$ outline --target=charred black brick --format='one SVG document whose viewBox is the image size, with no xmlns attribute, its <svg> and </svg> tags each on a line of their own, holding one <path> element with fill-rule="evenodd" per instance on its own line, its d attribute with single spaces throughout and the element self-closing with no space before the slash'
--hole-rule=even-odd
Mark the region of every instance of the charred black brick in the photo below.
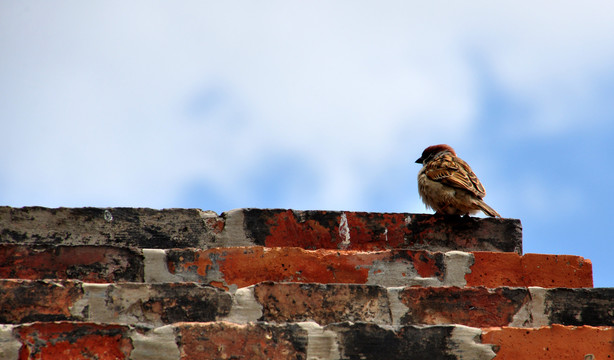
<svg viewBox="0 0 614 360">
<path fill-rule="evenodd" d="M 580 326 L 584 325 L 597 326 L 610 326 L 614 325 L 614 288 L 601 288 L 579 289 L 557 288 L 548 291 L 546 297 L 546 313 L 550 319 L 551 323 Z"/>
<path fill-rule="evenodd" d="M 457 359 L 454 355 L 448 354 L 447 344 L 453 330 L 453 326 L 438 326 L 426 327 L 404 326 L 397 331 L 369 323 L 343 323 L 326 326 L 338 333 L 343 359 L 394 359 L 438 360 Z"/>
</svg>

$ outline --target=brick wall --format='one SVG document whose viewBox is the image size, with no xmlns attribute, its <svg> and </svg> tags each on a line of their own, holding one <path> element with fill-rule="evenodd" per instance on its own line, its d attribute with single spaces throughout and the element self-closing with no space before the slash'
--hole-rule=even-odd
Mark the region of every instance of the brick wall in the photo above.
<svg viewBox="0 0 614 360">
<path fill-rule="evenodd" d="M 0 359 L 281 359 L 614 359 L 614 289 L 592 287 L 592 266 L 590 260 L 570 255 L 522 254 L 522 233 L 520 221 L 511 219 L 444 217 L 420 214 L 240 209 L 221 214 L 194 209 L 78 208 L 0 207 Z"/>
</svg>

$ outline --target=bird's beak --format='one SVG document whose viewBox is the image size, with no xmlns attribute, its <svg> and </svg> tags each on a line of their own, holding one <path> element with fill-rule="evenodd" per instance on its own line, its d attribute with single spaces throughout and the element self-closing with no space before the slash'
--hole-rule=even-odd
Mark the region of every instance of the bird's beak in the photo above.
<svg viewBox="0 0 614 360">
<path fill-rule="evenodd" d="M 421 156 L 420 158 L 418 158 L 415 162 L 415 163 L 419 163 L 419 164 L 423 163 L 423 160 Z"/>
</svg>

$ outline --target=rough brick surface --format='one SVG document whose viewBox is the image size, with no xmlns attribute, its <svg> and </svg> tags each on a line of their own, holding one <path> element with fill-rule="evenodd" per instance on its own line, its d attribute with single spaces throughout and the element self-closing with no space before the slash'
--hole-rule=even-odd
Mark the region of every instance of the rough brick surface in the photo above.
<svg viewBox="0 0 614 360">
<path fill-rule="evenodd" d="M 284 324 L 264 323 L 236 324 L 224 322 L 194 323 L 183 323 L 147 330 L 124 325 L 68 322 L 34 323 L 0 328 L 0 339 L 3 343 L 0 353 L 11 356 L 6 360 L 21 359 L 191 359 L 376 359 L 466 359 L 485 360 L 495 358 L 500 359 L 610 359 L 614 357 L 614 327 L 577 327 L 556 325 L 532 329 L 504 327 L 479 329 L 455 325 L 431 326 L 380 326 L 368 323 L 337 323 L 322 327 L 312 323 Z"/>
<path fill-rule="evenodd" d="M 99 295 L 95 293 L 91 294 L 88 300 L 88 316 L 87 320 L 111 322 L 119 321 L 123 323 L 152 325 L 156 326 L 185 321 L 212 321 L 229 313 L 232 301 L 231 295 L 215 288 L 191 283 L 178 283 L 174 284 L 113 284 L 107 287 L 104 292 L 104 302 L 99 300 Z"/>
<path fill-rule="evenodd" d="M 406 326 L 398 328 L 385 328 L 369 323 L 343 323 L 330 325 L 325 328 L 335 331 L 339 342 L 341 358 L 346 359 L 412 359 L 421 360 L 458 359 L 467 358 L 479 360 L 484 359 L 491 359 L 493 354 L 489 345 L 481 345 L 473 344 L 469 341 L 465 342 L 460 346 L 456 341 L 454 332 L 457 327 L 451 326 L 430 326 L 426 327 Z"/>
<path fill-rule="evenodd" d="M 297 325 L 272 325 L 260 323 L 254 324 L 240 325 L 229 323 L 220 322 L 216 323 L 188 323 L 179 325 L 178 328 L 181 339 L 180 351 L 182 360 L 221 359 L 241 358 L 246 359 L 306 359 L 307 333 Z"/>
<path fill-rule="evenodd" d="M 580 289 L 573 289 L 559 288 L 548 291 L 545 297 L 545 311 L 552 323 L 571 325 L 587 325 L 600 326 L 607 325 L 614 326 L 614 288 Z"/>
<path fill-rule="evenodd" d="M 447 351 L 446 340 L 451 337 L 452 327 L 431 327 L 420 329 L 413 327 L 405 327 L 398 331 L 387 329 L 371 324 L 360 323 L 352 324 L 330 325 L 338 332 L 342 356 L 349 359 L 357 358 L 376 359 L 406 359 L 410 353 L 414 359 L 448 359 L 453 358 Z"/>
<path fill-rule="evenodd" d="M 0 354 L 10 356 L 7 360 L 22 359 L 152 359 L 178 360 L 201 359 L 434 359 L 464 359 L 487 360 L 495 357 L 491 345 L 479 343 L 480 329 L 457 326 L 426 326 L 381 327 L 375 324 L 359 323 L 338 323 L 323 327 L 313 323 L 284 324 L 254 323 L 240 325 L 224 322 L 196 323 L 182 323 L 151 329 L 145 329 L 112 324 L 58 322 L 54 323 L 37 323 L 0 328 L 0 338 L 7 346 L 0 348 Z"/>
<path fill-rule="evenodd" d="M 128 335 L 128 327 L 119 325 L 106 325 L 86 323 L 79 323 L 61 322 L 59 323 L 36 323 L 18 327 L 15 332 L 23 345 L 19 352 L 19 359 L 39 359 L 43 360 L 60 359 L 91 359 L 106 360 L 127 359 L 132 349 L 131 341 Z"/>
<path fill-rule="evenodd" d="M 350 321 L 372 322 L 383 325 L 392 323 L 387 293 L 386 289 L 378 286 L 343 284 L 328 285 L 318 284 L 283 284 L 268 282 L 259 284 L 254 287 L 255 298 L 263 308 L 263 315 L 261 320 L 279 322 L 292 322 L 313 321 L 322 325 L 339 322 Z"/>
<path fill-rule="evenodd" d="M 143 257 L 140 252 L 132 249 L 103 246 L 33 246 L 6 244 L 0 244 L 0 278 L 41 279 L 77 279 L 90 282 L 137 281 L 143 281 L 144 277 L 143 268 Z"/>
<path fill-rule="evenodd" d="M 459 250 L 470 251 L 501 251 L 522 252 L 522 237 L 520 221 L 511 219 L 445 217 L 422 214 L 325 211 L 309 211 L 257 209 L 237 209 L 218 215 L 212 212 L 195 209 L 175 209 L 157 210 L 137 208 L 65 208 L 51 209 L 39 207 L 26 207 L 22 208 L 0 207 L 0 242 L 20 244 L 89 245 L 109 245 L 160 249 L 194 247 L 201 248 L 258 245 L 273 247 L 278 246 L 291 246 L 312 249 L 320 248 L 333 249 L 375 250 L 399 248 L 439 251 Z"/>
<path fill-rule="evenodd" d="M 293 246 L 314 249 L 322 248 L 335 249 L 376 250 L 397 248 L 426 249 L 433 251 L 464 250 L 512 251 L 521 253 L 523 247 L 520 221 L 507 219 L 488 219 L 461 217 L 444 217 L 421 214 L 324 211 L 300 211 L 272 209 L 244 209 L 244 217 L 248 236 L 254 239 L 257 244 L 273 247 L 278 246 Z"/>
<path fill-rule="evenodd" d="M 221 248 L 204 250 L 178 249 L 168 251 L 168 267 L 171 273 L 186 281 L 195 281 L 228 289 L 234 289 L 251 285 L 264 281 L 372 284 L 387 286 L 408 286 L 413 285 L 432 286 L 455 285 L 498 287 L 502 285 L 516 287 L 539 286 L 552 288 L 561 286 L 592 287 L 592 267 L 590 261 L 574 256 L 561 256 L 530 254 L 523 256 L 512 253 L 480 252 L 474 253 L 434 253 L 426 251 L 392 250 L 363 252 L 335 250 L 305 250 L 301 248 L 279 248 L 241 247 L 237 248 Z M 449 261 L 452 255 L 466 256 L 470 263 Z M 545 271 L 534 271 L 530 269 L 541 267 Z"/>
<path fill-rule="evenodd" d="M 537 329 L 515 328 L 499 328 L 485 329 L 482 335 L 482 342 L 494 344 L 497 350 L 497 360 L 510 360 L 523 359 L 548 360 L 552 359 L 563 360 L 581 359 L 588 360 L 614 359 L 614 327 L 597 327 L 585 326 L 579 327 L 554 325 Z"/>
<path fill-rule="evenodd" d="M 4 261 L 0 266 L 0 274 L 5 278 L 46 279 L 72 279 L 90 282 L 142 281 L 148 278 L 163 278 L 165 282 L 194 281 L 233 290 L 265 281 L 374 284 L 385 286 L 478 286 L 497 287 L 501 286 L 584 287 L 592 287 L 592 265 L 590 261 L 577 256 L 529 254 L 522 256 L 513 253 L 479 252 L 470 253 L 399 250 L 370 251 L 334 250 L 307 250 L 300 248 L 270 248 L 258 247 L 218 248 L 205 250 L 185 249 L 172 249 L 162 253 L 161 257 L 149 260 L 149 276 L 142 251 L 104 246 L 51 246 L 32 248 L 22 245 L 5 245 L 0 245 L 0 257 Z"/>
<path fill-rule="evenodd" d="M 399 277 L 400 285 L 408 285 L 417 279 L 431 278 L 442 281 L 443 277 L 444 263 L 444 254 L 421 251 L 394 251 L 364 252 L 333 250 L 305 250 L 301 248 L 279 248 L 245 247 L 202 250 L 184 249 L 168 250 L 168 267 L 171 273 L 180 276 L 186 281 L 196 281 L 229 289 L 234 289 L 251 285 L 264 281 L 294 282 L 341 283 L 366 284 L 375 282 L 371 279 L 381 279 L 385 274 L 394 272 Z"/>
<path fill-rule="evenodd" d="M 501 326 L 510 324 L 518 311 L 529 299 L 529 291 L 524 288 L 506 288 L 488 289 L 483 287 L 475 288 L 445 288 L 405 288 L 400 294 L 400 299 L 408 308 L 406 315 L 401 318 L 401 324 L 459 324 L 476 327 Z"/>
<path fill-rule="evenodd" d="M 0 207 L 0 359 L 31 359 L 351 359 L 471 359 L 480 360 L 495 359 L 614 359 L 614 289 L 593 289 L 591 260 L 569 255 L 522 254 L 522 231 L 519 220 L 410 214 L 331 211 L 301 211 L 278 209 L 236 209 L 221 214 L 195 209 L 82 208 Z"/>
<path fill-rule="evenodd" d="M 471 273 L 466 276 L 467 286 L 484 286 L 488 287 L 509 286 L 537 286 L 549 288 L 562 287 L 576 288 L 593 287 L 592 274 L 592 264 L 589 260 L 578 256 L 564 255 L 526 254 L 522 256 L 513 253 L 495 254 L 488 252 L 473 252 L 475 262 L 471 269 Z"/>
<path fill-rule="evenodd" d="M 71 313 L 71 308 L 77 301 L 83 297 L 83 290 L 80 282 L 66 282 L 15 280 L 0 280 L 0 323 L 9 324 L 13 324 L 23 322 L 69 320 L 80 320 Z"/>
<path fill-rule="evenodd" d="M 69 320 L 137 324 L 156 326 L 184 321 L 212 321 L 229 314 L 233 296 L 218 289 L 193 283 L 157 284 L 126 283 L 102 285 L 96 284 L 86 284 L 76 281 L 58 281 L 0 280 L 0 322 L 13 324 L 36 321 L 50 321 Z"/>
<path fill-rule="evenodd" d="M 507 326 L 518 324 L 530 327 L 532 323 L 574 325 L 584 321 L 586 325 L 603 326 L 614 326 L 614 297 L 611 289 L 603 288 L 568 290 L 570 289 L 542 289 L 544 295 L 541 301 L 534 293 L 541 289 L 514 288 L 505 287 L 492 289 L 482 287 L 470 288 L 446 287 L 408 287 L 391 291 L 378 286 L 346 284 L 303 284 L 266 282 L 254 286 L 255 301 L 262 309 L 262 315 L 258 320 L 279 322 L 294 321 L 314 321 L 321 325 L 345 321 L 368 322 L 380 324 L 421 325 L 459 324 L 474 327 Z"/>
<path fill-rule="evenodd" d="M 109 245 L 151 248 L 198 247 L 212 240 L 213 234 L 207 231 L 205 221 L 212 213 L 194 209 L 174 209 L 158 210 L 139 208 L 60 208 L 52 209 L 40 207 L 26 207 L 22 208 L 0 207 L 0 241 L 6 243 L 32 244 L 79 245 Z"/>
<path fill-rule="evenodd" d="M 548 325 L 552 324 L 575 325 L 614 326 L 614 297 L 610 288 L 581 289 L 541 289 L 542 297 L 536 296 L 537 288 L 506 288 L 410 287 L 389 289 L 375 285 L 341 284 L 260 283 L 232 294 L 216 288 L 192 283 L 147 284 L 127 283 L 100 285 L 67 280 L 61 281 L 0 280 L 0 323 L 15 324 L 34 321 L 54 321 L 67 320 L 159 326 L 179 322 L 227 320 L 232 322 L 263 321 L 278 323 L 312 321 L 322 325 L 348 321 L 357 322 L 369 322 L 381 325 L 429 325 L 458 324 L 475 327 Z M 249 318 L 237 319 L 231 314 L 246 306 L 253 310 Z"/>
</svg>

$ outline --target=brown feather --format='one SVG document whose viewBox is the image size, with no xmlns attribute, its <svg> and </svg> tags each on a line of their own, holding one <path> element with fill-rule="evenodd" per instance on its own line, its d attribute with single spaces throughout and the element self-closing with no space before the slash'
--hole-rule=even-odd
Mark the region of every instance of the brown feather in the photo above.
<svg viewBox="0 0 614 360">
<path fill-rule="evenodd" d="M 466 162 L 450 153 L 443 153 L 435 158 L 427 164 L 426 175 L 431 179 L 453 187 L 465 190 L 470 192 L 479 198 L 483 198 L 486 194 L 483 186 L 468 164 Z"/>
<path fill-rule="evenodd" d="M 485 201 L 480 200 L 478 201 L 476 201 L 475 204 L 487 215 L 494 217 L 501 217 L 501 215 L 496 211 L 484 202 Z"/>
</svg>

